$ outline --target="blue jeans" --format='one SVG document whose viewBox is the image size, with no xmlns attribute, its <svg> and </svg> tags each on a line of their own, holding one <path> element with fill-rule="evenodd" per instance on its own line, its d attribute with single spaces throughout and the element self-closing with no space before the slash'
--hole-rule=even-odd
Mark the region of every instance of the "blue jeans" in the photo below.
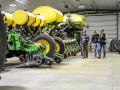
<svg viewBox="0 0 120 90">
<path fill-rule="evenodd" d="M 93 43 L 93 47 L 94 57 L 98 56 L 96 55 L 98 54 L 99 56 L 100 44 L 98 43 Z"/>
<path fill-rule="evenodd" d="M 106 44 L 100 44 L 100 51 L 99 56 L 100 58 L 102 53 L 103 53 L 103 56 L 105 59 L 106 55 Z M 102 51 L 103 51 L 104 52 L 102 52 Z"/>
</svg>

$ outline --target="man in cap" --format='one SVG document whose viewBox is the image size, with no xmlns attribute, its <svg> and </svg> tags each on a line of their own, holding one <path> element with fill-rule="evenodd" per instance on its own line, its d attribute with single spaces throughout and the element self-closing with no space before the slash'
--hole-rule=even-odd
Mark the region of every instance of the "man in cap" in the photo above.
<svg viewBox="0 0 120 90">
<path fill-rule="evenodd" d="M 102 50 L 103 52 L 103 58 L 107 57 L 106 56 L 106 41 L 107 39 L 106 34 L 105 34 L 103 29 L 102 28 L 99 40 L 100 42 L 100 49 L 99 58 L 101 58 Z"/>
<path fill-rule="evenodd" d="M 99 34 L 95 31 L 93 35 L 92 34 L 91 42 L 93 46 L 94 57 L 97 57 L 97 54 L 99 54 L 100 47 L 99 40 Z"/>
<path fill-rule="evenodd" d="M 83 34 L 80 41 L 82 46 L 82 54 L 83 58 L 88 58 L 88 43 L 90 38 L 89 37 L 86 32 L 87 31 L 83 31 Z"/>
</svg>

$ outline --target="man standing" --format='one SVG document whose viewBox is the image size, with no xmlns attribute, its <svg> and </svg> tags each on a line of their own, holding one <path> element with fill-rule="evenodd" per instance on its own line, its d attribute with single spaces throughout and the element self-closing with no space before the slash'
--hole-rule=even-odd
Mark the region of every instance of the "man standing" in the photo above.
<svg viewBox="0 0 120 90">
<path fill-rule="evenodd" d="M 99 58 L 101 58 L 101 55 L 103 49 L 103 58 L 107 57 L 106 56 L 106 39 L 107 41 L 106 34 L 105 35 L 104 30 L 101 30 L 100 39 L 99 37 L 100 45 L 100 49 Z"/>
<path fill-rule="evenodd" d="M 4 19 L 4 13 L 3 15 L 1 8 L 1 4 L 0 7 L 0 74 L 1 72 L 4 68 L 4 63 L 6 59 L 6 54 L 7 40 L 6 31 L 6 27 L 4 21 L 3 17 Z M 1 77 L 0 76 L 0 78 L 1 78 Z"/>
<path fill-rule="evenodd" d="M 88 58 L 88 43 L 90 38 L 89 37 L 86 33 L 86 31 L 84 31 L 80 41 L 81 41 L 82 49 L 82 54 L 83 58 Z"/>
<path fill-rule="evenodd" d="M 96 58 L 98 53 L 99 54 L 100 45 L 99 42 L 99 34 L 95 31 L 93 35 L 92 34 L 91 42 L 93 45 L 94 58 L 95 56 Z"/>
</svg>

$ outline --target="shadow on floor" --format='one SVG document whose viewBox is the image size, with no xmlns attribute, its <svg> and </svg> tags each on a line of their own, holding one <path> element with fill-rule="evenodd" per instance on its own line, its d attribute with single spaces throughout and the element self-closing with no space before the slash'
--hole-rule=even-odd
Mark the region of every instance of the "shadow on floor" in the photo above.
<svg viewBox="0 0 120 90">
<path fill-rule="evenodd" d="M 61 67 L 71 64 L 69 63 L 73 58 L 77 58 L 80 56 L 72 56 L 62 61 L 62 63 L 55 63 L 54 61 L 54 64 L 50 66 L 48 65 L 42 65 L 38 66 L 34 65 L 28 66 L 30 65 L 27 66 L 23 64 L 24 65 L 20 64 L 20 62 L 14 62 L 16 63 L 11 62 L 7 62 L 5 65 L 6 68 L 28 68 L 41 69 L 56 69 L 54 70 L 59 69 L 63 68 Z"/>
<path fill-rule="evenodd" d="M 0 90 L 28 90 L 26 88 L 18 86 L 0 86 Z"/>
<path fill-rule="evenodd" d="M 33 66 L 19 66 L 15 68 L 29 68 L 33 69 L 31 68 L 36 69 L 58 69 L 64 66 L 70 64 L 67 62 L 62 63 L 64 62 L 57 64 L 58 63 L 54 63 L 53 65 L 45 65 Z"/>
</svg>

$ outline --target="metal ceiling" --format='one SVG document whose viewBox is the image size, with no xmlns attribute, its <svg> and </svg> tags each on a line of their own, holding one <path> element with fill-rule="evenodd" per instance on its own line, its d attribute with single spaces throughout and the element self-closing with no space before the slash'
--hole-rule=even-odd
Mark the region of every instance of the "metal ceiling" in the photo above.
<svg viewBox="0 0 120 90">
<path fill-rule="evenodd" d="M 17 9 L 26 9 L 30 11 L 31 11 L 37 7 L 43 5 L 48 5 L 53 7 L 63 12 L 76 12 L 83 11 L 96 10 L 94 11 L 99 10 L 107 10 L 105 11 L 109 10 L 107 11 L 112 10 L 116 10 L 116 6 L 118 2 L 119 4 L 120 0 L 0 0 L 0 4 L 2 5 L 3 10 L 7 11 L 5 12 L 10 12 L 10 13 Z M 79 8 L 77 7 L 81 5 L 83 5 L 86 7 L 84 8 Z M 16 6 L 12 6 L 11 8 L 10 4 L 16 4 Z M 23 1 L 23 3 L 22 3 L 18 1 Z M 69 8 L 64 8 L 67 7 Z"/>
</svg>

